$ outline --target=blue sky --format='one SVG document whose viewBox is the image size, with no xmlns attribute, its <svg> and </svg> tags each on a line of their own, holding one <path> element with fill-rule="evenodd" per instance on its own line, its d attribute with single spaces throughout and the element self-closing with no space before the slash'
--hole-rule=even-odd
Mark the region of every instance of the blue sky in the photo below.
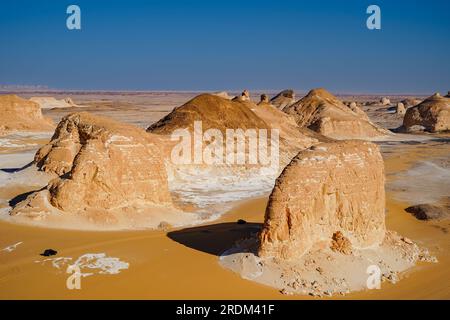
<svg viewBox="0 0 450 320">
<path fill-rule="evenodd" d="M 61 89 L 150 90 L 188 90 L 277 89 L 290 88 L 306 90 L 316 87 L 324 87 L 335 92 L 418 93 L 447 92 L 450 88 L 450 18 L 450 0 L 416 1 L 412 0 L 380 1 L 351 0 L 339 1 L 268 1 L 262 0 L 192 1 L 137 1 L 52 0 L 41 1 L 1 0 L 0 5 L 0 84 L 44 85 Z M 72 3 L 81 7 L 82 31 L 69 31 L 66 27 L 66 9 Z M 381 7 L 382 29 L 371 31 L 366 28 L 366 9 L 372 3 Z"/>
</svg>

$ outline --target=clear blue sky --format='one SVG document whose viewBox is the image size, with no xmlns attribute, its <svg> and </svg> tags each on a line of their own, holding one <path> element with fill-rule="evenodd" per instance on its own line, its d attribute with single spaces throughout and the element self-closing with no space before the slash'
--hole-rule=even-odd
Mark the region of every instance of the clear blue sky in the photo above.
<svg viewBox="0 0 450 320">
<path fill-rule="evenodd" d="M 153 90 L 283 89 L 288 87 L 303 90 L 321 86 L 336 92 L 430 93 L 450 90 L 450 0 L 413 0 L 367 1 L 363 0 L 317 1 L 212 0 L 206 1 L 147 1 L 129 0 L 125 1 L 63 0 L 44 1 L 0 0 L 0 84 L 46 85 L 61 89 Z M 66 7 L 71 4 L 80 5 L 82 15 L 82 31 L 69 31 L 66 27 Z M 382 28 L 379 32 L 366 29 L 366 7 L 371 4 L 380 5 L 382 14 Z"/>
</svg>

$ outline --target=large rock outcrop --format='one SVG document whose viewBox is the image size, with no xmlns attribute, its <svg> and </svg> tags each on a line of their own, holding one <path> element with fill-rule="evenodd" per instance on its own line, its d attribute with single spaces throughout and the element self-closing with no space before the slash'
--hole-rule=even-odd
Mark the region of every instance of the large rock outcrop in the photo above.
<svg viewBox="0 0 450 320">
<path fill-rule="evenodd" d="M 360 249 L 378 245 L 382 242 L 385 234 L 385 212 L 384 167 L 383 160 L 377 146 L 373 143 L 360 141 L 342 141 L 334 143 L 324 143 L 300 152 L 291 162 L 277 179 L 266 210 L 265 221 L 260 237 L 259 256 L 264 257 L 273 257 L 288 259 L 301 256 L 318 241 L 335 238 L 339 232 L 355 247 Z"/>
<path fill-rule="evenodd" d="M 68 115 L 61 120 L 50 142 L 39 150 L 35 157 L 35 163 L 43 171 L 53 173 L 60 176 L 50 182 L 47 187 L 30 195 L 10 212 L 14 216 L 29 216 L 41 220 L 50 213 L 68 213 L 83 215 L 105 221 L 115 214 L 137 211 L 148 206 L 172 207 L 172 201 L 168 186 L 162 148 L 163 144 L 158 136 L 147 133 L 142 129 L 106 118 L 83 112 Z"/>
<path fill-rule="evenodd" d="M 379 127 L 370 121 L 365 113 L 358 107 L 352 109 L 343 104 L 340 100 L 324 89 L 321 88 L 312 90 L 304 97 L 300 100 L 292 105 L 283 109 L 283 111 L 293 116 L 295 120 L 300 127 L 306 127 L 328 137 L 336 139 L 368 139 L 389 134 L 388 131 Z"/>
<path fill-rule="evenodd" d="M 7 134 L 11 132 L 22 131 L 52 131 L 54 128 L 54 124 L 51 119 L 43 117 L 41 110 L 38 104 L 28 100 L 19 97 L 15 95 L 0 95 L 0 135 Z"/>
<path fill-rule="evenodd" d="M 295 94 L 294 90 L 290 89 L 286 89 L 288 90 L 283 90 L 270 100 L 271 104 L 280 110 L 291 105 L 295 103 Z"/>
<path fill-rule="evenodd" d="M 425 128 L 426 131 L 433 132 L 450 131 L 450 97 L 443 97 L 439 94 L 435 94 L 417 105 L 408 109 L 404 117 L 402 128 L 407 131 L 414 131 L 414 128 L 418 126 Z"/>
<path fill-rule="evenodd" d="M 224 132 L 227 129 L 235 129 L 240 128 L 244 130 L 248 129 L 261 128 L 269 129 L 270 126 L 252 112 L 251 108 L 257 106 L 250 101 L 230 100 L 216 95 L 208 94 L 201 94 L 179 107 L 174 108 L 174 110 L 163 118 L 150 126 L 146 131 L 159 134 L 171 134 L 174 130 L 187 128 L 193 131 L 194 121 L 202 121 L 203 131 L 211 128 L 218 129 Z"/>
</svg>

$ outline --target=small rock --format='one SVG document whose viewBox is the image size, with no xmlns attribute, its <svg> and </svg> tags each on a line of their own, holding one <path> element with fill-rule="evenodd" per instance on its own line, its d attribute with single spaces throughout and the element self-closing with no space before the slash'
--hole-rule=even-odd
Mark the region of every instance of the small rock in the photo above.
<svg viewBox="0 0 450 320">
<path fill-rule="evenodd" d="M 248 223 L 246 221 L 242 219 L 238 219 L 237 222 L 237 224 L 241 224 L 240 225 Z"/>
<path fill-rule="evenodd" d="M 52 249 L 45 249 L 43 253 L 39 254 L 42 256 L 52 256 L 57 254 L 57 251 Z"/>
<path fill-rule="evenodd" d="M 413 244 L 413 241 L 408 238 L 404 237 L 402 237 L 401 240 L 406 243 L 409 244 Z"/>
</svg>

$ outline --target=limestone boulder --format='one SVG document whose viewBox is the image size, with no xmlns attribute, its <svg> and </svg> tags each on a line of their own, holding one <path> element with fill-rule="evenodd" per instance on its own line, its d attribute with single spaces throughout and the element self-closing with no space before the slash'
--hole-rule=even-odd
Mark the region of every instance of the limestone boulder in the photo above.
<svg viewBox="0 0 450 320">
<path fill-rule="evenodd" d="M 125 212 L 132 207 L 144 207 L 151 205 L 171 207 L 172 201 L 168 186 L 161 141 L 159 137 L 134 126 L 120 123 L 110 119 L 83 112 L 68 115 L 61 120 L 50 142 L 39 150 L 35 157 L 35 163 L 40 170 L 60 176 L 53 180 L 43 189 L 32 194 L 13 209 L 10 215 L 34 215 L 43 212 L 53 212 L 79 214 L 96 214 L 106 218 L 110 212 Z"/>
<path fill-rule="evenodd" d="M 0 135 L 18 131 L 52 131 L 54 128 L 54 124 L 52 120 L 43 116 L 41 109 L 37 103 L 19 97 L 15 95 L 0 95 Z"/>
<path fill-rule="evenodd" d="M 424 101 L 417 105 L 408 109 L 405 114 L 402 127 L 406 131 L 413 131 L 415 125 L 424 127 L 426 131 L 433 132 L 441 132 L 450 130 L 450 98 L 442 96 L 438 94 L 434 94 L 434 95 L 424 100 Z"/>
<path fill-rule="evenodd" d="M 396 114 L 402 115 L 406 113 L 406 109 L 403 103 L 402 102 L 398 102 L 396 106 Z"/>
<path fill-rule="evenodd" d="M 292 115 L 299 126 L 308 128 L 327 137 L 335 139 L 368 139 L 390 134 L 388 130 L 383 129 L 371 122 L 363 110 L 356 106 L 352 109 L 343 103 L 333 95 L 323 88 L 312 90 L 304 97 L 292 105 L 283 109 L 287 114 Z"/>
<path fill-rule="evenodd" d="M 270 102 L 273 105 L 280 110 L 291 105 L 295 103 L 295 94 L 294 90 L 290 89 L 288 89 L 282 91 L 273 97 Z"/>
<path fill-rule="evenodd" d="M 377 145 L 370 142 L 352 140 L 329 143 L 322 143 L 300 152 L 283 171 L 276 181 L 266 209 L 264 226 L 260 234 L 259 256 L 264 257 L 273 257 L 283 259 L 289 259 L 302 256 L 315 244 L 321 241 L 329 242 L 329 246 L 347 253 L 353 248 L 361 249 L 379 245 L 383 241 L 385 233 L 385 181 L 383 160 Z"/>
</svg>

